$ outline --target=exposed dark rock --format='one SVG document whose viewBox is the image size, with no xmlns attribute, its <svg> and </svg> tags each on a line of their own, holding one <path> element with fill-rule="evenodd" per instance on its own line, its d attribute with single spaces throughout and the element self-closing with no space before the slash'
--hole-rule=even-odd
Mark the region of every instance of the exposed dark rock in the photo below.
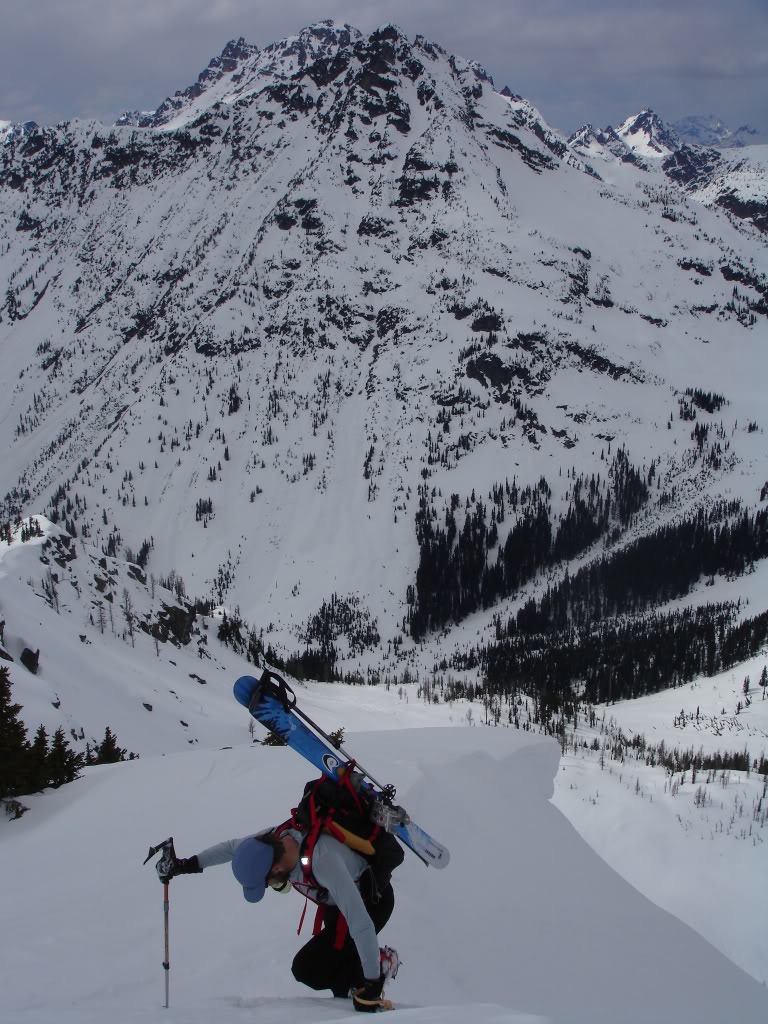
<svg viewBox="0 0 768 1024">
<path fill-rule="evenodd" d="M 716 203 L 720 206 L 741 219 L 749 219 L 761 231 L 768 232 L 768 202 L 763 202 L 756 200 L 744 200 L 737 196 L 735 191 L 731 190 L 718 196 Z"/>
<path fill-rule="evenodd" d="M 394 206 L 407 207 L 427 200 L 441 187 L 437 176 L 428 178 L 411 176 L 405 174 L 397 180 L 399 187 L 399 199 L 395 201 Z"/>
<path fill-rule="evenodd" d="M 487 133 L 492 142 L 501 148 L 519 153 L 525 164 L 539 174 L 544 170 L 553 170 L 557 168 L 555 161 L 550 157 L 526 146 L 517 135 L 497 127 L 491 127 Z"/>
<path fill-rule="evenodd" d="M 380 338 L 384 337 L 389 333 L 396 329 L 402 318 L 402 311 L 394 307 L 383 307 L 376 316 L 377 333 Z"/>
<path fill-rule="evenodd" d="M 712 268 L 703 263 L 692 260 L 684 259 L 686 260 L 678 260 L 678 266 L 685 270 L 693 270 L 702 276 L 710 277 L 712 273 Z"/>
<path fill-rule="evenodd" d="M 191 642 L 193 625 L 196 620 L 196 610 L 191 606 L 182 607 L 163 604 L 162 609 L 158 614 L 157 621 L 151 625 L 144 622 L 140 623 L 142 630 L 162 642 L 169 641 L 178 645 L 187 645 Z"/>
<path fill-rule="evenodd" d="M 722 160 L 722 156 L 720 152 L 714 149 L 702 149 L 684 145 L 662 161 L 662 169 L 669 178 L 679 184 L 689 187 L 694 187 L 707 184 L 713 174 Z"/>
<path fill-rule="evenodd" d="M 468 377 L 478 380 L 485 385 L 489 384 L 496 388 L 501 388 L 509 384 L 517 375 L 517 370 L 503 364 L 500 358 L 494 354 L 486 353 L 475 359 L 470 359 L 467 364 L 466 371 Z"/>
<path fill-rule="evenodd" d="M 38 648 L 34 653 L 29 648 L 25 647 L 20 656 L 20 663 L 33 674 L 37 674 L 39 665 L 39 658 L 40 652 Z"/>
<path fill-rule="evenodd" d="M 146 585 L 147 577 L 138 565 L 132 564 L 128 564 L 127 575 L 141 584 Z"/>
<path fill-rule="evenodd" d="M 40 237 L 41 221 L 30 216 L 28 212 L 24 210 L 19 217 L 16 227 L 16 232 L 34 232 L 36 237 Z"/>
<path fill-rule="evenodd" d="M 474 312 L 474 307 L 465 306 L 457 303 L 450 308 L 450 312 L 454 315 L 455 319 L 460 320 L 465 319 Z"/>
<path fill-rule="evenodd" d="M 576 342 L 572 342 L 567 345 L 568 350 L 577 357 L 585 365 L 596 372 L 605 374 L 617 380 L 626 375 L 632 375 L 628 368 L 617 365 L 607 358 L 601 355 L 593 347 L 584 347 Z"/>
</svg>

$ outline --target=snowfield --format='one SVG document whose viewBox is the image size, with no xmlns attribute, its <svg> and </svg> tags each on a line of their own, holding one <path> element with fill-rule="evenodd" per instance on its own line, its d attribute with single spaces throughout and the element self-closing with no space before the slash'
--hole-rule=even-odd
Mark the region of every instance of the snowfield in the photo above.
<svg viewBox="0 0 768 1024">
<path fill-rule="evenodd" d="M 419 1024 L 441 1020 L 490 1024 L 534 1020 L 557 1022 L 674 1021 L 763 1021 L 768 1013 L 768 992 L 688 927 L 646 899 L 597 856 L 551 801 L 560 753 L 554 741 L 507 729 L 464 728 L 352 733 L 347 744 L 400 785 L 399 796 L 414 816 L 450 846 L 453 860 L 445 872 L 429 871 L 410 854 L 396 876 L 397 908 L 382 938 L 399 949 L 404 966 L 388 991 L 404 1018 Z M 242 744 L 219 751 L 197 750 L 91 770 L 63 792 L 31 798 L 32 811 L 0 832 L 0 870 L 13 884 L 4 892 L 4 1018 L 31 1023 L 161 1020 L 205 1024 L 210 1021 L 315 1022 L 355 1019 L 348 1003 L 301 990 L 289 972 L 302 903 L 298 897 L 272 895 L 259 907 L 246 904 L 227 866 L 171 882 L 170 1011 L 164 1011 L 162 890 L 150 865 L 141 868 L 147 847 L 173 834 L 180 855 L 283 818 L 308 774 L 302 761 L 289 750 Z"/>
<path fill-rule="evenodd" d="M 415 683 L 395 686 L 296 685 L 301 708 L 327 730 L 346 728 L 345 746 L 375 777 L 398 786 L 398 798 L 421 824 L 449 846 L 453 859 L 444 873 L 425 869 L 410 853 L 397 878 L 398 909 L 382 938 L 398 948 L 405 966 L 390 992 L 400 1010 L 418 1021 L 506 1022 L 540 1017 L 554 1021 L 705 1020 L 764 1019 L 768 912 L 765 778 L 753 772 L 669 773 L 642 760 L 612 760 L 609 747 L 618 730 L 684 750 L 768 752 L 768 705 L 757 684 L 767 658 L 759 657 L 725 674 L 641 699 L 594 709 L 594 719 L 566 730 L 565 749 L 533 730 L 486 726 L 482 701 L 436 702 Z M 33 634 L 46 637 L 38 676 L 11 663 L 13 693 L 31 733 L 42 720 L 51 731 L 61 723 L 92 740 L 110 723 L 121 745 L 141 753 L 140 760 L 86 769 L 81 779 L 59 790 L 24 798 L 29 810 L 19 821 L 0 820 L 0 873 L 14 884 L 4 886 L 2 947 L 7 1011 L 26 1022 L 121 1020 L 243 1020 L 344 1019 L 349 1007 L 300 991 L 289 973 L 301 904 L 297 897 L 249 908 L 225 867 L 175 881 L 171 891 L 171 1011 L 158 1010 L 163 1000 L 161 887 L 142 861 L 148 847 L 173 834 L 180 856 L 285 818 L 311 772 L 297 754 L 251 742 L 248 717 L 231 695 L 232 682 L 251 667 L 210 636 L 210 660 L 200 661 L 195 646 L 158 648 L 140 631 L 135 642 L 88 622 L 76 586 L 62 591 L 59 615 L 39 596 L 41 537 L 0 544 L 0 600 L 5 618 L 5 647 L 16 659 Z M 123 581 L 139 602 L 143 587 L 125 575 Z M 60 531 L 39 519 L 50 538 Z"/>
</svg>

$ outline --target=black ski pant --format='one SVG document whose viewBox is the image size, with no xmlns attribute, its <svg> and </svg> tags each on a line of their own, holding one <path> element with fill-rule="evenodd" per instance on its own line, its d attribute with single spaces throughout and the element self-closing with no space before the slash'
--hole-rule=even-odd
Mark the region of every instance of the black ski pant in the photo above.
<svg viewBox="0 0 768 1024">
<path fill-rule="evenodd" d="M 352 989 L 363 984 L 364 978 L 360 959 L 353 939 L 347 932 L 342 949 L 334 949 L 339 911 L 337 907 L 328 907 L 325 913 L 322 930 L 300 949 L 292 962 L 292 972 L 296 980 L 315 990 L 330 989 L 335 997 L 347 997 Z M 364 900 L 366 908 L 378 934 L 390 918 L 394 908 L 394 895 L 392 887 L 389 883 L 380 893 L 377 902 Z"/>
</svg>

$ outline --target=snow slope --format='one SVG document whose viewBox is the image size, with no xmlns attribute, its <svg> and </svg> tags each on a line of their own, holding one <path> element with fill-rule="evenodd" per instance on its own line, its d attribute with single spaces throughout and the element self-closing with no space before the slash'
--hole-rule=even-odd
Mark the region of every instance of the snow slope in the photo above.
<svg viewBox="0 0 768 1024">
<path fill-rule="evenodd" d="M 554 742 L 520 732 L 465 728 L 359 733 L 348 737 L 349 745 L 400 785 L 399 796 L 415 817 L 450 845 L 453 859 L 445 873 L 431 872 L 410 855 L 398 873 L 396 912 L 383 937 L 400 950 L 404 966 L 389 992 L 408 1022 L 471 1021 L 482 1024 L 540 1019 L 563 1023 L 637 1021 L 759 1022 L 768 1015 L 768 992 L 687 927 L 649 902 L 597 857 L 550 801 L 560 753 Z M 348 1004 L 302 991 L 289 973 L 301 900 L 271 896 L 258 908 L 245 903 L 227 866 L 174 881 L 171 890 L 171 1010 L 163 1010 L 162 892 L 151 868 L 140 866 L 148 846 L 173 833 L 180 854 L 187 855 L 216 840 L 267 824 L 283 815 L 307 775 L 303 764 L 289 750 L 242 745 L 217 751 L 192 751 L 92 770 L 62 793 L 35 797 L 30 814 L 0 830 L 0 874 L 16 882 L 3 893 L 4 1018 L 25 1023 L 119 1021 L 128 1023 L 158 1019 L 198 1024 L 211 1021 L 313 1022 L 355 1019 Z"/>
<path fill-rule="evenodd" d="M 644 734 L 649 746 L 664 741 L 669 750 L 741 751 L 746 747 L 753 762 L 768 752 L 768 704 L 757 683 L 768 658 L 765 654 L 725 674 L 637 700 L 596 708 L 592 726 L 582 714 L 575 732 L 570 721 L 553 798 L 557 806 L 596 852 L 649 899 L 685 922 L 760 982 L 767 982 L 768 940 L 764 923 L 768 914 L 768 892 L 762 882 L 768 866 L 764 778 L 753 772 L 701 773 L 697 779 L 647 764 L 626 747 L 616 756 L 611 751 L 619 728 L 628 737 Z M 50 734 L 61 725 L 77 749 L 99 741 L 108 723 L 122 746 L 161 765 L 187 751 L 210 751 L 250 741 L 247 717 L 231 697 L 232 681 L 253 668 L 215 639 L 217 620 L 201 618 L 189 645 L 156 644 L 138 628 L 132 647 L 119 606 L 127 590 L 138 614 L 156 614 L 158 602 L 174 604 L 173 596 L 158 585 L 154 606 L 144 586 L 129 574 L 127 564 L 110 558 L 101 574 L 115 577 L 114 632 L 108 621 L 103 632 L 88 617 L 94 603 L 86 585 L 90 562 L 82 547 L 72 564 L 79 573 L 59 584 L 59 615 L 41 595 L 43 540 L 0 542 L 0 617 L 4 618 L 5 650 L 17 660 L 9 665 L 14 696 L 31 736 L 42 721 Z M 486 727 L 489 717 L 481 699 L 447 701 L 429 675 L 416 682 L 373 686 L 296 684 L 302 708 L 325 728 L 382 732 L 378 743 L 407 744 L 402 731 L 452 725 L 458 738 L 468 730 L 478 750 L 519 733 Z M 33 809 L 17 823 L 0 822 L 0 836 L 12 843 L 35 821 L 52 813 L 67 827 L 69 804 L 82 782 L 54 793 L 22 801 Z M 757 602 L 766 585 L 759 571 L 728 584 L 752 602 Z M 38 675 L 32 676 L 17 661 L 22 648 L 44 638 Z M 403 787 L 422 762 L 407 766 L 402 757 L 392 781 Z M 524 730 L 541 728 L 531 723 L 532 705 L 528 700 L 515 709 Z M 368 760 L 366 748 L 351 748 L 378 778 L 378 763 Z M 750 705 L 745 707 L 744 678 L 750 678 Z M 100 769 L 87 778 L 110 778 L 108 770 Z M 161 791 L 177 797 L 171 780 Z M 48 524 L 45 528 L 52 539 L 59 531 Z M 160 791 L 149 802 L 166 803 Z M 500 722 L 509 721 L 506 704 Z"/>
<path fill-rule="evenodd" d="M 646 763 L 646 757 L 613 759 L 573 745 L 562 756 L 553 801 L 607 863 L 654 902 L 682 919 L 762 983 L 768 983 L 768 888 L 762 883 L 768 866 L 765 776 L 734 771 L 667 772 Z M 650 743 L 707 752 L 749 750 L 752 761 L 768 754 L 768 700 L 762 698 L 755 683 L 768 659 L 764 654 L 729 673 L 650 696 L 597 709 L 601 720 L 594 730 L 583 724 L 578 731 L 580 741 L 606 740 L 620 728 L 628 736 L 643 735 Z M 752 703 L 744 708 L 744 678 L 751 678 Z"/>
</svg>

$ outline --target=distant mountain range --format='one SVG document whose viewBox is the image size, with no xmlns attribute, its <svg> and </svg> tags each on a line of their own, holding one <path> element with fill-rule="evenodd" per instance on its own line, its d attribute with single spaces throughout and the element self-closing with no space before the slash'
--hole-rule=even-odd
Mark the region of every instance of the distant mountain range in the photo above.
<svg viewBox="0 0 768 1024">
<path fill-rule="evenodd" d="M 523 97 L 497 89 L 483 68 L 390 24 L 369 35 L 325 21 L 264 48 L 231 42 L 194 83 L 149 114 L 127 115 L 115 126 L 77 120 L 51 128 L 5 126 L 0 153 L 0 336 L 6 385 L 0 398 L 2 527 L 37 511 L 68 530 L 81 571 L 62 551 L 48 568 L 85 601 L 73 629 L 87 629 L 127 587 L 141 588 L 148 635 L 189 643 L 195 613 L 227 607 L 226 641 L 314 677 L 435 671 L 435 666 L 509 682 L 535 647 L 528 634 L 550 637 L 524 674 L 530 689 L 629 687 L 645 656 L 679 639 L 681 609 L 720 602 L 722 656 L 731 665 L 758 636 L 766 601 L 738 604 L 740 573 L 765 566 L 760 517 L 768 492 L 764 382 L 768 371 L 767 167 L 765 146 L 728 150 L 693 145 L 649 109 L 604 132 L 588 126 L 566 139 Z M 634 637 L 635 660 L 591 647 L 590 623 L 607 623 L 601 643 L 627 624 L 667 632 Z M 147 574 L 169 581 L 191 618 L 167 624 Z M 686 671 L 671 656 L 643 672 L 644 685 L 662 687 Z M 23 580 L 3 578 L 0 591 L 9 625 Z M 729 642 L 730 632 L 747 617 L 758 622 Z"/>
<path fill-rule="evenodd" d="M 742 148 L 755 142 L 757 130 L 745 125 L 734 131 L 713 117 L 691 116 L 667 125 L 652 109 L 646 109 L 628 118 L 615 129 L 609 126 L 603 132 L 596 132 L 589 124 L 574 134 L 570 141 L 577 143 L 590 134 L 601 139 L 605 145 L 613 143 L 619 155 L 624 155 L 623 144 L 634 156 L 652 158 L 667 157 L 686 146 L 712 147 L 725 149 Z"/>
<path fill-rule="evenodd" d="M 746 124 L 735 129 L 731 128 L 715 117 L 711 115 L 692 115 L 673 122 L 672 127 L 681 141 L 690 145 L 713 146 L 727 148 L 740 148 L 752 144 L 756 141 L 758 134 L 757 130 Z"/>
</svg>

